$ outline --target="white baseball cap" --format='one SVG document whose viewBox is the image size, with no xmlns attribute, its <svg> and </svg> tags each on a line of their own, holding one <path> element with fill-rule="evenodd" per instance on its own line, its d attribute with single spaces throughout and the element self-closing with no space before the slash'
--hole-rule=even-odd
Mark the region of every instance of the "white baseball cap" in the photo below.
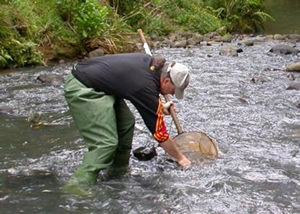
<svg viewBox="0 0 300 214">
<path fill-rule="evenodd" d="M 167 72 L 169 72 L 170 76 L 172 81 L 175 86 L 175 97 L 178 99 L 183 99 L 184 95 L 184 91 L 187 86 L 188 86 L 190 78 L 189 74 L 189 70 L 188 67 L 180 63 L 177 63 L 173 62 L 168 64 Z"/>
</svg>

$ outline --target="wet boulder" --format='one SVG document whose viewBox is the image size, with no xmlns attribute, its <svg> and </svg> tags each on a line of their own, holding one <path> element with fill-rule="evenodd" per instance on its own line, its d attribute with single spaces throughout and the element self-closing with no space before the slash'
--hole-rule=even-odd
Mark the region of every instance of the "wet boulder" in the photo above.
<svg viewBox="0 0 300 214">
<path fill-rule="evenodd" d="M 250 46 L 254 46 L 254 41 L 252 40 L 245 40 L 241 41 L 237 44 L 239 45 Z"/>
<path fill-rule="evenodd" d="M 179 39 L 179 35 L 178 35 L 174 33 L 173 33 L 169 35 L 167 39 L 171 42 L 174 42 L 178 40 Z"/>
<path fill-rule="evenodd" d="M 200 44 L 204 39 L 204 37 L 200 34 L 197 33 L 193 35 L 191 39 L 197 44 Z"/>
<path fill-rule="evenodd" d="M 51 85 L 62 85 L 64 81 L 64 79 L 62 75 L 50 74 L 42 74 L 37 77 L 37 80 L 44 84 Z"/>
<path fill-rule="evenodd" d="M 168 38 L 165 38 L 160 42 L 159 47 L 170 47 L 172 43 Z"/>
<path fill-rule="evenodd" d="M 236 57 L 238 56 L 238 52 L 236 48 L 232 46 L 225 46 L 223 47 L 222 47 L 219 53 L 220 55 L 225 56 L 229 56 Z"/>
<path fill-rule="evenodd" d="M 300 40 L 300 34 L 290 34 L 292 35 L 288 35 L 288 39 L 293 40 L 291 41 L 299 42 Z"/>
<path fill-rule="evenodd" d="M 232 41 L 233 37 L 232 35 L 228 34 L 227 34 L 223 36 L 222 35 L 221 42 L 230 43 Z"/>
<path fill-rule="evenodd" d="M 299 50 L 292 47 L 288 45 L 284 45 L 280 44 L 282 45 L 277 45 L 271 48 L 269 52 L 281 54 L 285 54 L 286 55 L 291 54 L 296 55 L 299 51 Z"/>
<path fill-rule="evenodd" d="M 261 84 L 266 82 L 270 81 L 267 77 L 259 76 L 253 76 L 251 80 L 250 79 L 251 82 L 256 84 L 261 83 Z"/>
<path fill-rule="evenodd" d="M 213 41 L 207 41 L 203 44 L 207 46 L 219 45 L 219 42 Z"/>
<path fill-rule="evenodd" d="M 287 76 L 289 80 L 294 81 L 296 78 L 294 74 L 288 74 Z"/>
<path fill-rule="evenodd" d="M 204 41 L 208 41 L 215 40 L 215 39 L 220 37 L 219 33 L 215 32 L 211 32 L 204 35 Z"/>
<path fill-rule="evenodd" d="M 215 41 L 216 42 L 230 43 L 232 41 L 233 37 L 231 34 L 227 34 L 223 36 L 218 35 L 214 36 L 211 40 Z"/>
<path fill-rule="evenodd" d="M 99 48 L 94 50 L 90 52 L 89 51 L 88 57 L 89 55 L 89 58 L 99 57 L 104 55 L 105 53 L 103 49 Z"/>
<path fill-rule="evenodd" d="M 275 34 L 274 36 L 274 40 L 285 40 L 286 36 L 279 34 Z"/>
<path fill-rule="evenodd" d="M 152 32 L 153 33 L 150 33 L 151 42 L 152 41 L 158 41 L 159 39 L 159 35 L 157 34 Z"/>
<path fill-rule="evenodd" d="M 274 39 L 274 35 L 267 35 L 265 36 L 266 40 L 273 40 Z"/>
<path fill-rule="evenodd" d="M 197 45 L 196 41 L 192 38 L 188 38 L 190 39 L 187 39 L 187 45 L 192 46 L 193 46 Z"/>
<path fill-rule="evenodd" d="M 175 42 L 174 47 L 177 48 L 185 48 L 187 45 L 187 40 L 183 40 Z"/>
<path fill-rule="evenodd" d="M 286 67 L 286 71 L 299 71 L 300 73 L 300 62 L 296 63 L 290 65 Z"/>
</svg>

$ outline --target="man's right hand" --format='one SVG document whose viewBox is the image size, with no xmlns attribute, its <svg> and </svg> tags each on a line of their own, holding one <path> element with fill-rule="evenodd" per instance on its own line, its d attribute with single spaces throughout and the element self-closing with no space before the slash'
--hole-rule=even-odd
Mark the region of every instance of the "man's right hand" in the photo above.
<svg viewBox="0 0 300 214">
<path fill-rule="evenodd" d="M 191 165 L 191 163 L 178 149 L 174 141 L 170 136 L 169 139 L 159 145 L 172 157 L 176 159 L 179 165 L 184 167 L 187 166 Z"/>
<path fill-rule="evenodd" d="M 183 167 L 186 167 L 191 165 L 191 161 L 184 156 L 185 157 L 180 160 L 178 160 L 178 164 Z"/>
</svg>

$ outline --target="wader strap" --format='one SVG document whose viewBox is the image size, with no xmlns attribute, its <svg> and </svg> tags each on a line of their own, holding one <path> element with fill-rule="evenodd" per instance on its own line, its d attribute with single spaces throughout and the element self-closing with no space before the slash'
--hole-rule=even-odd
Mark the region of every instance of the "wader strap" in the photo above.
<svg viewBox="0 0 300 214">
<path fill-rule="evenodd" d="M 77 63 L 73 64 L 72 70 L 75 71 L 77 70 Z"/>
</svg>

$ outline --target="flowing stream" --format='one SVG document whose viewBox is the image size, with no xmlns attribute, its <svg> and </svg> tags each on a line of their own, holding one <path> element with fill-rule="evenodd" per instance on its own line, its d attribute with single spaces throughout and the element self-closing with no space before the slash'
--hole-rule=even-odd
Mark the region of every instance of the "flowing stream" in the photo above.
<svg viewBox="0 0 300 214">
<path fill-rule="evenodd" d="M 0 76 L 0 155 L 2 160 L 0 164 L 0 213 L 97 213 L 179 213 L 300 213 L 300 102 L 298 90 L 285 90 L 289 85 L 300 80 L 300 73 L 288 73 L 282 69 L 292 63 L 299 62 L 299 55 L 280 55 L 267 52 L 275 45 L 284 42 L 266 41 L 250 47 L 240 47 L 244 50 L 237 57 L 219 56 L 221 45 L 204 46 L 193 49 L 161 49 L 152 53 L 187 64 L 191 70 L 191 81 L 183 101 L 173 99 L 180 122 L 185 131 L 203 130 L 215 139 L 221 151 L 221 156 L 217 159 L 195 159 L 190 169 L 179 169 L 175 163 L 169 162 L 164 152 L 158 148 L 158 156 L 149 161 L 139 161 L 131 156 L 128 172 L 121 174 L 112 174 L 101 172 L 97 183 L 94 188 L 95 197 L 83 198 L 62 193 L 61 189 L 82 159 L 85 147 L 74 125 L 63 96 L 63 88 L 62 84 L 52 85 L 41 84 L 36 78 L 42 74 L 59 74 L 65 77 L 72 67 L 68 64 L 48 68 L 44 67 L 24 69 L 20 71 L 8 72 Z M 133 147 L 137 148 L 153 141 L 135 109 L 130 105 L 135 114 L 138 127 L 135 132 Z M 38 112 L 44 121 L 51 125 L 33 128 L 28 120 L 28 116 Z M 174 125 L 168 117 L 168 128 L 173 137 L 177 134 Z M 291 81 L 289 74 L 296 79 Z M 300 49 L 298 42 L 295 48 Z"/>
</svg>

